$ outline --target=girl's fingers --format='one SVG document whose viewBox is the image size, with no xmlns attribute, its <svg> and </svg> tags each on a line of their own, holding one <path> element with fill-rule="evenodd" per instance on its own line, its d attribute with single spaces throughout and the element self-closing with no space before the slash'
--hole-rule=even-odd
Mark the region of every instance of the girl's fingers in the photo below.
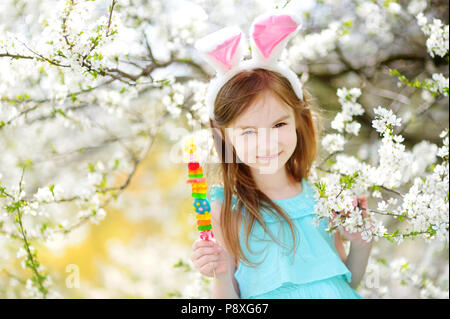
<svg viewBox="0 0 450 319">
<path fill-rule="evenodd" d="M 367 205 L 361 205 L 362 215 L 363 217 L 367 217 L 368 216 L 367 209 Z"/>
<path fill-rule="evenodd" d="M 367 215 L 367 211 L 368 205 L 367 198 L 363 195 L 361 195 L 357 197 L 355 196 L 354 195 L 353 200 L 352 202 L 355 208 L 358 207 L 362 212 L 363 217 L 366 217 Z"/>
<path fill-rule="evenodd" d="M 213 271 L 217 266 L 217 262 L 211 262 L 206 264 L 199 269 L 200 272 L 206 275 L 211 276 L 211 274 Z"/>
<path fill-rule="evenodd" d="M 196 265 L 198 269 L 202 268 L 203 267 L 207 264 L 211 262 L 217 262 L 219 258 L 217 255 L 204 255 L 197 259 Z"/>
<path fill-rule="evenodd" d="M 196 249 L 193 253 L 193 258 L 195 259 L 199 259 L 201 256 L 206 255 L 219 255 L 219 251 L 216 249 L 212 247 L 203 247 Z"/>
<path fill-rule="evenodd" d="M 357 207 L 358 205 L 358 201 L 357 197 L 353 195 L 352 197 L 352 201 L 353 207 Z"/>
<path fill-rule="evenodd" d="M 350 212 L 346 212 L 344 215 L 343 211 L 339 211 L 337 214 L 334 210 L 332 210 L 333 218 L 335 218 L 338 214 L 341 215 L 347 216 L 349 213 Z"/>
<path fill-rule="evenodd" d="M 363 195 L 362 195 L 358 197 L 358 202 L 359 200 L 360 205 L 362 208 L 366 208 L 367 210 L 368 206 L 368 203 L 367 198 Z"/>
<path fill-rule="evenodd" d="M 192 248 L 194 250 L 201 247 L 210 247 L 214 246 L 214 242 L 206 240 L 198 239 L 193 243 Z"/>
<path fill-rule="evenodd" d="M 369 224 L 368 230 L 372 230 L 370 229 L 374 228 L 375 225 L 372 219 L 371 218 L 370 216 L 368 219 L 367 217 L 367 220 Z"/>
</svg>

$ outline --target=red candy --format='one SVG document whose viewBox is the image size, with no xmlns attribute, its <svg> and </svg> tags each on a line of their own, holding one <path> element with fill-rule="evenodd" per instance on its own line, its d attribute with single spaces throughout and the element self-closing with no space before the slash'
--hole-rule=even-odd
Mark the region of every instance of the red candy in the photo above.
<svg viewBox="0 0 450 319">
<path fill-rule="evenodd" d="M 214 238 L 213 234 L 211 230 L 208 230 L 204 231 L 200 231 L 200 238 L 203 240 L 212 240 Z"/>
<path fill-rule="evenodd" d="M 189 170 L 197 170 L 199 167 L 199 163 L 197 162 L 192 162 L 188 163 L 188 166 Z"/>
</svg>

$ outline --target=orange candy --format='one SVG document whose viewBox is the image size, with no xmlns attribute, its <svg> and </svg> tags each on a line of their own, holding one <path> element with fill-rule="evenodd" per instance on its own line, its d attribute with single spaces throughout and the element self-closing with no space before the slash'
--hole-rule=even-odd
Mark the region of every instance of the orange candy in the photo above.
<svg viewBox="0 0 450 319">
<path fill-rule="evenodd" d="M 198 220 L 197 223 L 197 225 L 201 226 L 205 225 L 209 225 L 211 222 L 211 220 Z"/>
</svg>

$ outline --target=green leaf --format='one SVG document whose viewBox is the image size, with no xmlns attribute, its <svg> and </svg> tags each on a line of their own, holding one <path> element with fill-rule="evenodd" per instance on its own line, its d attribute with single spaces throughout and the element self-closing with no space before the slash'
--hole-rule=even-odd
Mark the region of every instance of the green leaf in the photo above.
<svg viewBox="0 0 450 319">
<path fill-rule="evenodd" d="M 119 165 L 120 161 L 119 159 L 115 159 L 114 165 L 113 169 L 117 169 Z"/>
<path fill-rule="evenodd" d="M 107 183 L 106 174 L 102 174 L 102 179 L 98 187 L 103 189 L 104 188 L 105 188 Z"/>
<path fill-rule="evenodd" d="M 371 189 L 371 193 L 373 193 L 375 191 L 379 191 L 381 190 L 381 186 L 380 186 L 373 184 Z"/>
<path fill-rule="evenodd" d="M 180 259 L 177 263 L 173 265 L 173 267 L 178 268 L 183 266 L 184 264 L 182 260 Z"/>
<path fill-rule="evenodd" d="M 67 116 L 63 110 L 59 108 L 53 110 L 53 114 L 57 114 L 57 113 L 61 115 L 66 118 L 67 118 Z"/>
<path fill-rule="evenodd" d="M 393 243 L 393 240 L 390 234 L 386 233 L 383 234 L 383 235 L 386 239 L 392 243 Z"/>
<path fill-rule="evenodd" d="M 30 159 L 28 158 L 23 161 L 18 163 L 18 167 L 28 169 L 26 168 L 31 168 L 33 165 L 33 161 Z"/>
<path fill-rule="evenodd" d="M 433 229 L 432 225 L 429 225 L 428 230 L 427 228 L 427 232 L 429 232 L 430 236 L 434 236 L 436 234 L 436 230 L 434 229 Z"/>
<path fill-rule="evenodd" d="M 54 197 L 54 191 L 53 193 L 54 189 L 54 184 L 48 186 L 50 191 Z"/>
<path fill-rule="evenodd" d="M 92 163 L 88 163 L 88 167 L 90 172 L 94 172 L 95 171 L 95 167 Z"/>
</svg>

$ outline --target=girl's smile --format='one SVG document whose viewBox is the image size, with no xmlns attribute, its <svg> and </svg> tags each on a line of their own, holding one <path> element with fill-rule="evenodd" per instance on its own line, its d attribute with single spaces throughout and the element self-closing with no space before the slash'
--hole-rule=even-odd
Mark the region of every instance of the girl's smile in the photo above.
<svg viewBox="0 0 450 319">
<path fill-rule="evenodd" d="M 271 160 L 277 158 L 282 152 L 282 151 L 277 154 L 272 156 L 264 157 L 257 156 L 258 159 L 265 160 Z"/>
</svg>

